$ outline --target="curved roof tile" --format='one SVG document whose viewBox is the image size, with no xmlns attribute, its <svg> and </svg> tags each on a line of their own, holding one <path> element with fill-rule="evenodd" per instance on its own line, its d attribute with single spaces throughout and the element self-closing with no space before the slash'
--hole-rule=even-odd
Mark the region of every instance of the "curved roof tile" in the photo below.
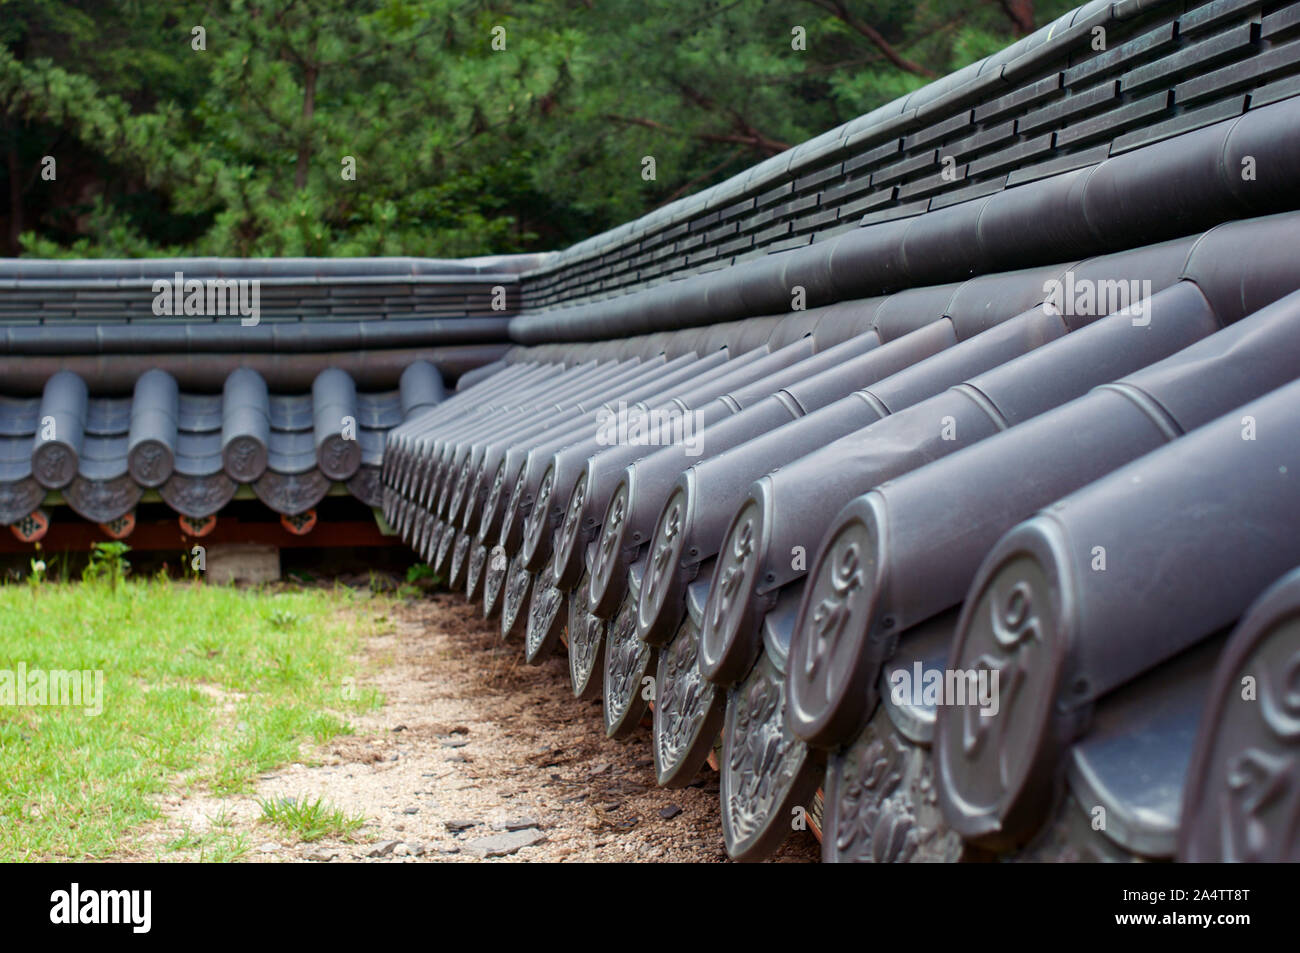
<svg viewBox="0 0 1300 953">
<path fill-rule="evenodd" d="M 315 506 L 336 481 L 372 507 L 380 502 L 378 469 L 382 464 L 387 430 L 439 403 L 446 394 L 438 370 L 428 361 L 414 361 L 402 372 L 400 389 L 359 393 L 351 376 L 338 368 L 322 371 L 310 393 L 272 394 L 261 374 L 243 367 L 228 375 L 221 394 L 183 393 L 172 375 L 155 367 L 140 374 L 130 397 L 93 397 L 77 374 L 62 371 L 48 381 L 41 398 L 0 398 L 0 524 L 14 524 L 40 506 L 48 490 L 58 490 L 75 513 L 94 522 L 110 522 L 133 510 L 147 490 L 156 490 L 175 511 L 195 519 L 212 515 L 230 501 L 241 483 L 251 485 L 256 495 L 276 512 L 293 515 Z"/>
</svg>

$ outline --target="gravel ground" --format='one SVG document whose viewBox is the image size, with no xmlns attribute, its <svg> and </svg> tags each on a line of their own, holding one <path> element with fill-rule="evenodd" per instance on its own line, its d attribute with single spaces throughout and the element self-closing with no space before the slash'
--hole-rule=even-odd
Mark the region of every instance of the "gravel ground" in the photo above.
<svg viewBox="0 0 1300 953">
<path fill-rule="evenodd" d="M 726 861 L 720 830 L 717 775 L 707 768 L 691 788 L 670 791 L 656 787 L 647 726 L 629 742 L 605 739 L 599 702 L 573 699 L 563 654 L 536 668 L 524 664 L 519 644 L 502 644 L 495 624 L 485 622 L 459 595 L 436 594 L 397 605 L 391 616 L 392 630 L 368 643 L 358 682 L 376 687 L 387 697 L 384 707 L 354 720 L 355 732 L 307 754 L 303 761 L 261 778 L 254 796 L 222 799 L 174 796 L 164 800 L 164 817 L 118 859 L 163 858 L 194 859 L 194 851 L 159 851 L 187 828 L 201 834 L 220 816 L 229 834 L 244 835 L 249 846 L 244 860 L 326 862 L 470 862 L 492 857 L 493 862 L 580 861 Z M 295 843 L 261 822 L 257 797 L 319 797 L 369 821 L 355 839 Z M 794 833 L 774 860 L 785 862 L 817 862 L 820 848 L 810 833 Z"/>
</svg>

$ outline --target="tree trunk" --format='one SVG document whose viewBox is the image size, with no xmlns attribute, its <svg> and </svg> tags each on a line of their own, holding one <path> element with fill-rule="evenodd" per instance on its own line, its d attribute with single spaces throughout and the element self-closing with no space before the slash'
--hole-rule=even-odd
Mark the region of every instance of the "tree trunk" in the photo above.
<svg viewBox="0 0 1300 953">
<path fill-rule="evenodd" d="M 7 169 L 9 181 L 9 212 L 6 255 L 17 257 L 20 251 L 20 237 L 24 226 L 23 205 L 23 191 L 20 158 L 18 152 L 17 139 L 18 135 L 13 120 L 6 122 Z"/>
<path fill-rule="evenodd" d="M 311 157 L 311 139 L 310 124 L 313 116 L 317 77 L 317 67 L 311 66 L 306 69 L 304 79 L 304 97 L 301 115 L 304 123 L 304 128 L 298 151 L 295 178 L 295 187 L 300 191 L 306 187 L 308 169 Z"/>
<path fill-rule="evenodd" d="M 1018 35 L 1023 36 L 1030 34 L 1035 28 L 1035 20 L 1033 0 L 1000 0 L 1000 4 L 1007 15 L 1011 20 Z"/>
</svg>

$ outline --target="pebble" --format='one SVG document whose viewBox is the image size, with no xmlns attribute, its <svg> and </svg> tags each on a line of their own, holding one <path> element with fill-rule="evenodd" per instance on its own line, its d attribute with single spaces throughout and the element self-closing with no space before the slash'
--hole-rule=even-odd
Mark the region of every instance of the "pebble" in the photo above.
<svg viewBox="0 0 1300 953">
<path fill-rule="evenodd" d="M 337 851 L 315 851 L 307 855 L 307 860 L 315 862 L 326 863 L 330 862 L 338 856 Z"/>
<path fill-rule="evenodd" d="M 670 820 L 681 814 L 683 810 L 680 806 L 673 804 L 659 810 L 659 816 L 665 820 Z"/>
<path fill-rule="evenodd" d="M 513 832 L 531 828 L 540 828 L 540 823 L 533 817 L 525 817 L 493 822 L 490 826 L 495 830 Z"/>
<path fill-rule="evenodd" d="M 547 836 L 535 827 L 523 830 L 474 839 L 464 844 L 464 849 L 475 856 L 484 859 L 511 855 L 523 848 L 544 842 Z"/>
<path fill-rule="evenodd" d="M 389 856 L 400 843 L 395 840 L 381 842 L 378 844 L 366 855 L 373 858 Z"/>
<path fill-rule="evenodd" d="M 451 832 L 460 832 L 480 825 L 481 821 L 469 819 L 452 819 L 444 821 L 444 825 L 447 830 Z"/>
</svg>

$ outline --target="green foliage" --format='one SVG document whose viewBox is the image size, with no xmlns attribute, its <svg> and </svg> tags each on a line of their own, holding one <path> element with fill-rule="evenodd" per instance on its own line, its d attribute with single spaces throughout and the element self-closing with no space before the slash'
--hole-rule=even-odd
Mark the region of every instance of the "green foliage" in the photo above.
<svg viewBox="0 0 1300 953">
<path fill-rule="evenodd" d="M 197 863 L 232 863 L 240 861 L 248 854 L 249 848 L 247 835 L 233 831 L 231 822 L 224 813 L 210 820 L 210 829 L 203 833 L 196 833 L 186 824 L 181 835 L 166 844 L 168 850 L 174 852 L 189 852 Z"/>
<path fill-rule="evenodd" d="M 267 619 L 273 629 L 282 632 L 295 628 L 300 620 L 296 614 L 288 609 L 278 607 L 272 609 L 268 614 Z"/>
<path fill-rule="evenodd" d="M 506 5 L 480 0 L 140 0 L 112 5 L 96 0 L 0 0 L 0 103 L 4 104 L 5 189 L 20 197 L 8 220 L 9 253 L 61 256 L 225 255 L 233 256 L 468 255 L 560 247 L 727 176 L 997 49 L 1026 28 L 1008 10 L 1028 11 L 1038 25 L 1072 7 L 1071 0 L 926 0 L 601 0 L 519 0 Z M 58 160 L 55 181 L 40 177 L 43 156 Z M 655 156 L 657 178 L 642 180 L 641 159 Z M 504 49 L 492 48 L 496 27 L 504 28 Z M 202 26 L 205 49 L 196 49 L 195 28 Z M 355 162 L 355 179 L 343 175 L 349 158 Z"/>
<path fill-rule="evenodd" d="M 408 567 L 405 574 L 405 579 L 407 583 L 417 583 L 424 580 L 428 580 L 434 583 L 441 581 L 441 577 L 436 573 L 432 566 L 425 563 L 415 563 Z"/>
<path fill-rule="evenodd" d="M 283 797 L 272 799 L 259 799 L 263 821 L 279 827 L 304 842 L 314 842 L 326 836 L 341 838 L 350 837 L 364 825 L 365 817 L 358 815 L 350 815 L 338 808 L 327 804 L 321 797 L 314 800 Z"/>
<path fill-rule="evenodd" d="M 116 591 L 130 570 L 130 563 L 125 557 L 130 550 L 129 544 L 119 541 L 93 543 L 89 561 L 82 575 L 83 581 L 88 583 L 101 582 L 107 583 L 111 590 Z"/>
<path fill-rule="evenodd" d="M 33 558 L 29 560 L 30 566 L 30 570 L 27 580 L 28 585 L 34 590 L 39 588 L 45 580 L 47 571 L 47 565 L 43 559 Z"/>
<path fill-rule="evenodd" d="M 405 576 L 405 581 L 397 587 L 396 594 L 403 599 L 417 598 L 424 592 L 438 588 L 444 581 L 442 576 L 435 572 L 432 566 L 424 563 L 415 563 L 408 567 Z"/>
</svg>

